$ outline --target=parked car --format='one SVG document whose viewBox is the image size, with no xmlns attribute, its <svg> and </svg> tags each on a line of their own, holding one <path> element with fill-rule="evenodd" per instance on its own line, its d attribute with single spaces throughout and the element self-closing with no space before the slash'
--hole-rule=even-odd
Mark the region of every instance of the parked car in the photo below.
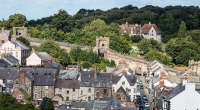
<svg viewBox="0 0 200 110">
<path fill-rule="evenodd" d="M 143 109 L 145 110 L 150 110 L 149 106 L 148 108 Z"/>
<path fill-rule="evenodd" d="M 137 103 L 140 104 L 142 103 L 142 100 L 139 96 L 137 99 Z"/>
<path fill-rule="evenodd" d="M 139 106 L 139 110 L 143 110 L 144 108 L 144 107 L 141 103 Z"/>
<path fill-rule="evenodd" d="M 141 80 L 137 83 L 142 84 L 142 81 Z"/>
<path fill-rule="evenodd" d="M 150 107 L 149 104 L 150 103 L 145 103 L 145 108 Z"/>
<path fill-rule="evenodd" d="M 143 98 L 143 99 L 147 99 L 147 97 L 144 93 Z"/>
<path fill-rule="evenodd" d="M 148 103 L 148 100 L 147 99 L 143 99 L 144 104 L 145 103 Z"/>
<path fill-rule="evenodd" d="M 140 85 L 140 89 L 143 89 L 143 85 Z"/>
</svg>

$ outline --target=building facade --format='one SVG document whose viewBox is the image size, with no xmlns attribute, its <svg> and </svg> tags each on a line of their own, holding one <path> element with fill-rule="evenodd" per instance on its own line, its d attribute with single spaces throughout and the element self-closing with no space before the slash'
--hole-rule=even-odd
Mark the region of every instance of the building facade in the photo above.
<svg viewBox="0 0 200 110">
<path fill-rule="evenodd" d="M 30 48 L 26 46 L 26 45 L 19 41 L 15 40 L 16 41 L 8 41 L 5 43 L 1 45 L 0 50 L 0 54 L 10 54 L 12 55 L 19 60 L 19 64 L 22 65 L 26 65 L 26 59 L 30 54 Z"/>
<path fill-rule="evenodd" d="M 159 42 L 161 42 L 162 39 L 161 32 L 157 26 L 155 25 L 157 24 L 151 24 L 151 22 L 148 23 L 150 24 L 144 24 L 142 27 L 142 37 L 148 39 L 153 39 Z"/>
</svg>

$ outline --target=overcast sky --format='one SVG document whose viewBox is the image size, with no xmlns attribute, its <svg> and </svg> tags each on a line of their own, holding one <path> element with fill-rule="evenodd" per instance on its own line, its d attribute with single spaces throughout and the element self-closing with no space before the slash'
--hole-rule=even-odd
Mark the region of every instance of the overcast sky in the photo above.
<svg viewBox="0 0 200 110">
<path fill-rule="evenodd" d="M 35 19 L 33 20 L 40 19 L 43 17 L 47 17 L 56 13 L 58 13 L 58 10 L 63 9 L 67 11 L 70 15 L 76 14 L 77 11 L 82 8 L 89 9 L 100 9 L 105 11 L 106 10 L 116 7 L 120 8 L 121 7 L 126 6 L 130 4 L 134 6 L 136 6 L 140 8 L 145 6 L 148 5 L 163 7 L 171 5 L 173 6 L 177 5 L 188 6 L 194 5 L 192 6 L 200 6 L 200 4 L 199 0 L 0 0 L 0 20 L 4 19 L 7 20 L 11 14 L 12 15 L 18 13 L 25 15 L 28 20 Z"/>
</svg>

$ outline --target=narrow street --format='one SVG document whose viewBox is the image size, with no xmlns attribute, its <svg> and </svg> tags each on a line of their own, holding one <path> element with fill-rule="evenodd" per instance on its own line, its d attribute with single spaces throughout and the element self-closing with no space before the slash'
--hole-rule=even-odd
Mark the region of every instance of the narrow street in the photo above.
<svg viewBox="0 0 200 110">
<path fill-rule="evenodd" d="M 150 108 L 149 106 L 150 110 L 154 110 L 152 108 L 151 101 L 152 103 L 152 98 L 149 93 L 147 87 L 145 80 L 146 79 L 142 76 L 138 76 L 138 82 L 142 81 L 142 84 L 137 84 L 140 85 L 138 86 L 137 87 L 137 92 L 140 92 L 140 96 L 142 100 L 142 104 L 144 108 L 143 110 L 146 110 L 144 103 L 145 104 L 143 101 L 143 95 L 146 95 L 147 97 L 148 102 L 150 106 Z M 143 89 L 140 89 L 140 87 L 142 85 L 143 85 Z M 137 104 L 138 109 L 139 107 L 139 105 Z"/>
</svg>

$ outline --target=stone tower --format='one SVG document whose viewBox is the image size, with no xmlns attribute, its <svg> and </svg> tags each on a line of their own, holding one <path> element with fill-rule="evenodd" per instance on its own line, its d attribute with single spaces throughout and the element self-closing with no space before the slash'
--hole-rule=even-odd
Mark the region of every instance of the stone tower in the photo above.
<svg viewBox="0 0 200 110">
<path fill-rule="evenodd" d="M 15 38 L 22 36 L 23 37 L 27 37 L 27 27 L 13 27 L 13 34 L 11 39 L 12 41 L 17 39 Z"/>
<path fill-rule="evenodd" d="M 104 56 L 104 52 L 105 54 L 109 48 L 110 42 L 110 41 L 109 37 L 104 37 L 100 36 L 102 37 L 96 37 L 96 45 L 95 50 L 98 54 L 99 55 Z"/>
</svg>

